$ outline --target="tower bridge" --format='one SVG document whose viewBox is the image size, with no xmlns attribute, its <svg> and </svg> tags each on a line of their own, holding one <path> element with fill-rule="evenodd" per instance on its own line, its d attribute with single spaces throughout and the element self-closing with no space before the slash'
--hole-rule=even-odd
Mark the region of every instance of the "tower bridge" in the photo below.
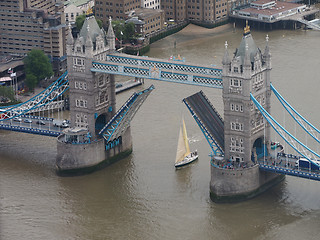
<svg viewBox="0 0 320 240">
<path fill-rule="evenodd" d="M 115 83 L 114 75 L 121 75 L 222 89 L 224 109 L 224 118 L 216 111 L 202 90 L 183 100 L 212 148 L 210 193 L 213 201 L 225 201 L 242 200 L 255 196 L 283 179 L 284 174 L 316 180 L 320 180 L 317 158 L 318 154 L 310 155 L 307 146 L 301 146 L 308 150 L 303 151 L 293 145 L 298 155 L 293 157 L 285 154 L 281 144 L 272 143 L 270 135 L 271 127 L 288 143 L 297 140 L 293 137 L 287 138 L 285 130 L 278 130 L 269 114 L 271 109 L 271 97 L 272 91 L 287 106 L 271 83 L 270 75 L 271 69 L 271 57 L 267 37 L 264 53 L 257 47 L 251 35 L 249 26 L 245 27 L 245 32 L 239 47 L 232 58 L 229 56 L 227 42 L 221 69 L 210 66 L 203 66 L 183 62 L 122 54 L 115 52 L 115 36 L 110 22 L 107 34 L 100 29 L 93 16 L 87 16 L 79 35 L 75 40 L 69 32 L 67 43 L 67 54 L 68 72 L 64 73 L 58 80 L 41 93 L 22 104 L 0 108 L 0 128 L 10 130 L 57 137 L 57 169 L 59 173 L 87 172 L 111 163 L 131 153 L 132 149 L 130 122 L 139 108 L 153 90 L 153 86 L 134 94 L 116 112 Z M 50 112 L 50 107 L 67 89 L 69 90 L 70 112 L 70 127 L 64 128 L 53 126 L 54 119 L 29 114 L 40 108 Z M 302 156 L 314 167 L 308 169 L 295 164 Z M 285 108 L 296 116 L 296 121 L 301 123 L 303 119 L 289 107 Z M 303 127 L 311 134 L 309 127 Z M 45 124 L 38 124 L 43 120 Z"/>
</svg>

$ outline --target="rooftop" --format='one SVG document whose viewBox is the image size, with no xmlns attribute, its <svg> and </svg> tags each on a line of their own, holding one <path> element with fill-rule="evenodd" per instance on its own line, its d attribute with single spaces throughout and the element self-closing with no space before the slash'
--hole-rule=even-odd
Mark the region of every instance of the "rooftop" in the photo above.
<svg viewBox="0 0 320 240">
<path fill-rule="evenodd" d="M 150 18 L 161 13 L 162 12 L 164 11 L 157 9 L 141 8 L 139 8 L 134 10 L 135 11 L 133 15 L 132 13 L 132 16 L 137 16 L 140 18 L 138 19 L 143 19 Z"/>
<path fill-rule="evenodd" d="M 268 15 L 270 16 L 284 12 L 286 12 L 290 10 L 305 6 L 300 4 L 285 2 L 275 1 L 263 0 L 260 0 L 252 2 L 252 4 L 257 4 L 262 5 L 270 2 L 275 2 L 275 4 L 271 7 L 262 9 L 254 7 L 245 8 L 240 10 L 242 12 L 246 12 L 254 14 L 259 14 Z"/>
</svg>

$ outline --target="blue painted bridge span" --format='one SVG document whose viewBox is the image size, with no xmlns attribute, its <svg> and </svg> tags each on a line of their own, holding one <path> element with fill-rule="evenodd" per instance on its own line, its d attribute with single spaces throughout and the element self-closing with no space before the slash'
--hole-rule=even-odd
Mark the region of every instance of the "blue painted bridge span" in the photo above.
<svg viewBox="0 0 320 240">
<path fill-rule="evenodd" d="M 216 68 L 209 66 L 203 66 L 194 64 L 190 64 L 180 61 L 159 59 L 142 56 L 135 56 L 118 53 L 113 53 L 108 55 L 107 56 L 107 60 L 103 62 L 99 61 L 93 61 L 91 71 L 94 72 L 99 72 L 111 74 L 122 75 L 133 77 L 144 78 L 164 81 L 180 83 L 194 85 L 217 88 L 222 88 L 222 69 Z"/>
<path fill-rule="evenodd" d="M 0 129 L 3 130 L 7 130 L 32 134 L 41 135 L 52 137 L 56 137 L 63 133 L 62 132 L 64 128 L 60 127 L 54 126 L 54 118 L 51 118 L 28 115 L 19 115 L 21 116 L 11 119 L 6 119 L 2 121 L 0 121 Z"/>
</svg>

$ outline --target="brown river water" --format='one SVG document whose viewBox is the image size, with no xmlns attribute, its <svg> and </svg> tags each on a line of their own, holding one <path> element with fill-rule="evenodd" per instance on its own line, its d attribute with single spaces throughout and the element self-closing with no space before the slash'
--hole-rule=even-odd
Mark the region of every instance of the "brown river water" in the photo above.
<svg viewBox="0 0 320 240">
<path fill-rule="evenodd" d="M 229 240 L 244 239 L 319 239 L 320 215 L 320 182 L 312 181 L 288 176 L 283 182 L 261 195 L 251 200 L 234 204 L 217 204 L 212 202 L 209 197 L 210 165 L 209 158 L 210 148 L 199 128 L 182 102 L 182 99 L 202 89 L 218 111 L 223 115 L 221 90 L 157 81 L 145 80 L 144 88 L 154 84 L 156 88 L 139 110 L 132 122 L 133 152 L 130 156 L 104 169 L 88 175 L 73 177 L 59 177 L 55 173 L 56 140 L 52 138 L 13 132 L 0 131 L 0 240 L 69 239 L 128 239 L 133 240 L 156 239 L 160 240 L 213 239 Z M 320 32 L 308 30 L 278 30 L 270 32 L 251 31 L 257 45 L 264 52 L 266 34 L 269 34 L 269 43 L 272 56 L 272 82 L 279 92 L 303 115 L 315 126 L 319 128 L 320 76 Z M 242 33 L 242 28 L 224 27 L 223 31 L 210 30 L 190 25 L 182 31 L 152 44 L 149 56 L 167 59 L 172 55 L 180 54 L 189 63 L 211 64 L 221 68 L 221 63 L 224 52 L 224 44 L 227 40 L 230 56 L 240 44 Z M 199 160 L 186 168 L 176 171 L 174 165 L 179 129 L 183 115 L 186 122 L 191 149 L 198 149 Z M 274 96 L 272 102 L 272 114 L 300 137 L 305 138 L 286 117 Z M 117 108 L 135 91 L 143 88 L 142 86 L 133 90 L 117 95 Z M 274 141 L 280 141 L 280 137 L 274 136 Z M 118 76 L 117 81 L 125 81 Z"/>
</svg>

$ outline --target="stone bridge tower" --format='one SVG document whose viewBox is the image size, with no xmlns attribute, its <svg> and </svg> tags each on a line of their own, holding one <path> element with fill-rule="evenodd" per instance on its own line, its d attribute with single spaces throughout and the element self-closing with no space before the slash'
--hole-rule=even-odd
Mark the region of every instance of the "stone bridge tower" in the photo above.
<svg viewBox="0 0 320 240">
<path fill-rule="evenodd" d="M 56 163 L 58 173 L 79 173 L 92 171 L 99 167 L 107 165 L 117 160 L 126 156 L 132 152 L 132 143 L 130 127 L 117 139 L 117 145 L 112 148 L 105 149 L 106 144 L 105 139 L 97 134 L 114 115 L 116 111 L 115 84 L 114 75 L 92 72 L 92 64 L 95 60 L 101 62 L 106 61 L 107 54 L 115 51 L 115 37 L 110 19 L 109 29 L 107 33 L 102 29 L 100 29 L 92 13 L 88 12 L 82 28 L 77 38 L 74 40 L 70 31 L 67 40 L 67 56 L 69 87 L 70 109 L 70 117 L 71 121 L 70 128 L 65 129 L 63 134 L 58 137 L 57 144 L 57 156 Z"/>
<path fill-rule="evenodd" d="M 115 36 L 110 22 L 107 35 L 98 25 L 93 14 L 87 16 L 77 39 L 73 39 L 71 32 L 68 36 L 67 43 L 67 52 L 70 99 L 70 109 L 71 127 L 87 128 L 93 139 L 96 139 L 98 130 L 102 128 L 115 112 L 115 84 L 114 75 L 91 72 L 92 64 L 93 60 L 101 61 L 105 60 L 108 53 L 115 51 Z"/>
<path fill-rule="evenodd" d="M 269 52 L 268 41 L 268 36 L 264 54 L 257 47 L 251 35 L 249 26 L 246 26 L 242 40 L 232 59 L 229 58 L 226 42 L 226 51 L 223 60 L 223 91 L 224 113 L 225 152 L 225 158 L 237 162 L 242 162 L 251 163 L 256 160 L 257 156 L 265 151 L 263 147 L 264 141 L 269 141 L 270 131 L 270 126 L 266 125 L 262 115 L 250 99 L 251 92 L 254 96 L 267 111 L 270 112 L 270 97 L 271 93 L 270 86 L 271 56 Z"/>
<path fill-rule="evenodd" d="M 267 172 L 260 171 L 257 161 L 257 157 L 263 157 L 263 154 L 268 154 L 270 148 L 265 146 L 270 146 L 270 127 L 265 122 L 261 113 L 257 110 L 250 97 L 250 92 L 254 96 L 267 111 L 270 112 L 270 97 L 271 93 L 270 86 L 271 56 L 269 52 L 268 37 L 264 53 L 257 47 L 251 35 L 249 26 L 247 25 L 241 42 L 232 59 L 229 56 L 226 42 L 226 49 L 223 61 L 223 75 L 222 73 L 223 85 L 224 121 L 224 142 L 225 144 L 223 164 L 231 164 L 232 167 L 226 168 L 212 164 L 211 169 L 210 194 L 211 199 L 216 202 L 231 202 L 243 200 L 253 197 L 266 190 L 283 179 L 283 175 Z"/>
</svg>

